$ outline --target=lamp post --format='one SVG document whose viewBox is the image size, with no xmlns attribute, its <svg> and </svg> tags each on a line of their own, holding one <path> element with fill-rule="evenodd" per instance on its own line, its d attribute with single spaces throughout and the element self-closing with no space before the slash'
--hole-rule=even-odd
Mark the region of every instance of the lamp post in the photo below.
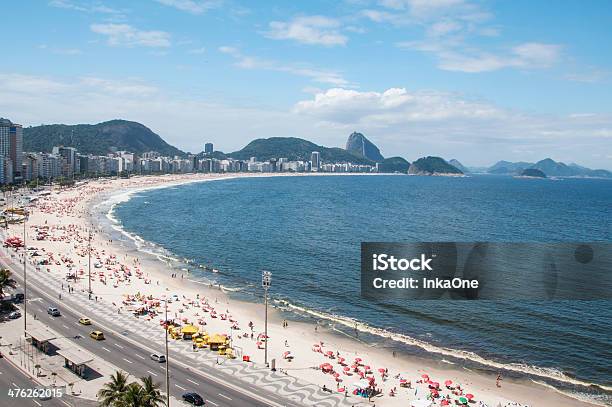
<svg viewBox="0 0 612 407">
<path fill-rule="evenodd" d="M 28 213 L 24 208 L 23 219 L 23 264 L 24 286 L 24 337 L 28 337 L 26 332 L 27 330 L 27 261 L 26 228 L 26 224 L 28 217 Z"/>
<path fill-rule="evenodd" d="M 168 338 L 168 307 L 167 305 L 168 301 L 167 295 L 164 301 L 165 303 L 165 346 L 166 368 L 166 386 L 167 402 L 165 406 L 170 407 L 169 380 L 169 361 Z"/>
<path fill-rule="evenodd" d="M 271 285 L 272 273 L 269 271 L 262 271 L 262 287 L 264 288 L 265 306 L 265 328 L 264 333 L 265 337 L 264 348 L 265 349 L 264 353 L 264 357 L 265 365 L 268 366 L 268 337 L 267 333 L 268 319 L 268 290 Z"/>
<path fill-rule="evenodd" d="M 92 239 L 91 229 L 89 229 L 88 234 L 88 292 L 89 300 L 91 300 L 92 289 L 91 288 L 91 237 Z"/>
</svg>

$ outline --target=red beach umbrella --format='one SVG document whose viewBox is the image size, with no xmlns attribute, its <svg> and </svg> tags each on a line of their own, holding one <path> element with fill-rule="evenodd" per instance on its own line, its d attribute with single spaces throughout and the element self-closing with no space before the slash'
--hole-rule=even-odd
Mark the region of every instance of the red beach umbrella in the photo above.
<svg viewBox="0 0 612 407">
<path fill-rule="evenodd" d="M 342 369 L 346 372 L 350 371 L 350 368 L 347 366 L 346 366 Z"/>
<path fill-rule="evenodd" d="M 445 399 L 443 399 L 440 404 L 442 405 L 440 406 L 445 406 L 449 405 L 449 402 Z"/>
<path fill-rule="evenodd" d="M 430 377 L 426 374 L 421 375 L 422 378 L 426 380 L 430 379 L 428 378 Z"/>
<path fill-rule="evenodd" d="M 472 400 L 474 397 L 474 395 L 472 394 L 466 394 L 465 396 L 468 400 Z"/>
<path fill-rule="evenodd" d="M 380 368 L 378 369 L 379 373 L 383 373 L 387 370 L 384 368 Z"/>
<path fill-rule="evenodd" d="M 453 382 L 451 381 L 453 380 L 447 380 L 444 382 L 445 386 L 451 386 Z"/>
</svg>

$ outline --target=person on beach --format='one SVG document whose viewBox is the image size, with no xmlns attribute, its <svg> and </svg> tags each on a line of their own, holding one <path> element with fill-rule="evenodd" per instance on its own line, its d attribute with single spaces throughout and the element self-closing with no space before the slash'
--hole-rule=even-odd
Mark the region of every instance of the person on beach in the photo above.
<svg viewBox="0 0 612 407">
<path fill-rule="evenodd" d="M 496 380 L 496 386 L 497 388 L 501 388 L 501 384 L 500 382 L 502 381 L 502 377 L 501 373 L 498 373 Z"/>
</svg>

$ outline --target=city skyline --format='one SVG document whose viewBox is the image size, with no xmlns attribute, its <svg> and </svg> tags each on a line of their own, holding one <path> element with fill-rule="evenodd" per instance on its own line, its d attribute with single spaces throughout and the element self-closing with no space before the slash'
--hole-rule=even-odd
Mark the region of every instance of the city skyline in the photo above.
<svg viewBox="0 0 612 407">
<path fill-rule="evenodd" d="M 548 157 L 565 162 L 577 162 L 590 167 L 612 169 L 612 125 L 610 81 L 611 55 L 601 51 L 611 31 L 604 17 L 610 12 L 609 4 L 569 2 L 554 7 L 521 3 L 504 4 L 450 0 L 425 2 L 414 0 L 319 2 L 298 5 L 223 1 L 188 1 L 164 0 L 136 3 L 55 0 L 48 2 L 5 5 L 7 12 L 28 17 L 28 30 L 18 29 L 23 20 L 13 18 L 0 28 L 3 48 L 12 56 L 12 63 L 0 69 L 0 115 L 23 125 L 93 123 L 119 118 L 141 122 L 172 144 L 186 151 L 202 151 L 204 139 L 212 142 L 223 151 L 236 151 L 253 139 L 269 137 L 301 137 L 326 146 L 342 146 L 347 133 L 362 131 L 388 156 L 400 155 L 411 161 L 428 154 L 457 159 L 469 165 L 489 165 L 498 160 L 533 161 Z M 589 33 L 581 32 L 585 20 L 589 25 Z M 540 14 L 548 16 L 542 24 L 537 20 Z"/>
</svg>

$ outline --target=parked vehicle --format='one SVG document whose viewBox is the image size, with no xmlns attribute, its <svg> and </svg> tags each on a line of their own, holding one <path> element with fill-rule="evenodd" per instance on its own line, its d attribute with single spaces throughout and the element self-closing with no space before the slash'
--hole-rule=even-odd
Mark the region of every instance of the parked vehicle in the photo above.
<svg viewBox="0 0 612 407">
<path fill-rule="evenodd" d="M 10 313 L 9 312 L 8 318 L 11 319 L 17 319 L 21 317 L 21 313 L 18 311 L 14 311 Z"/>
</svg>

